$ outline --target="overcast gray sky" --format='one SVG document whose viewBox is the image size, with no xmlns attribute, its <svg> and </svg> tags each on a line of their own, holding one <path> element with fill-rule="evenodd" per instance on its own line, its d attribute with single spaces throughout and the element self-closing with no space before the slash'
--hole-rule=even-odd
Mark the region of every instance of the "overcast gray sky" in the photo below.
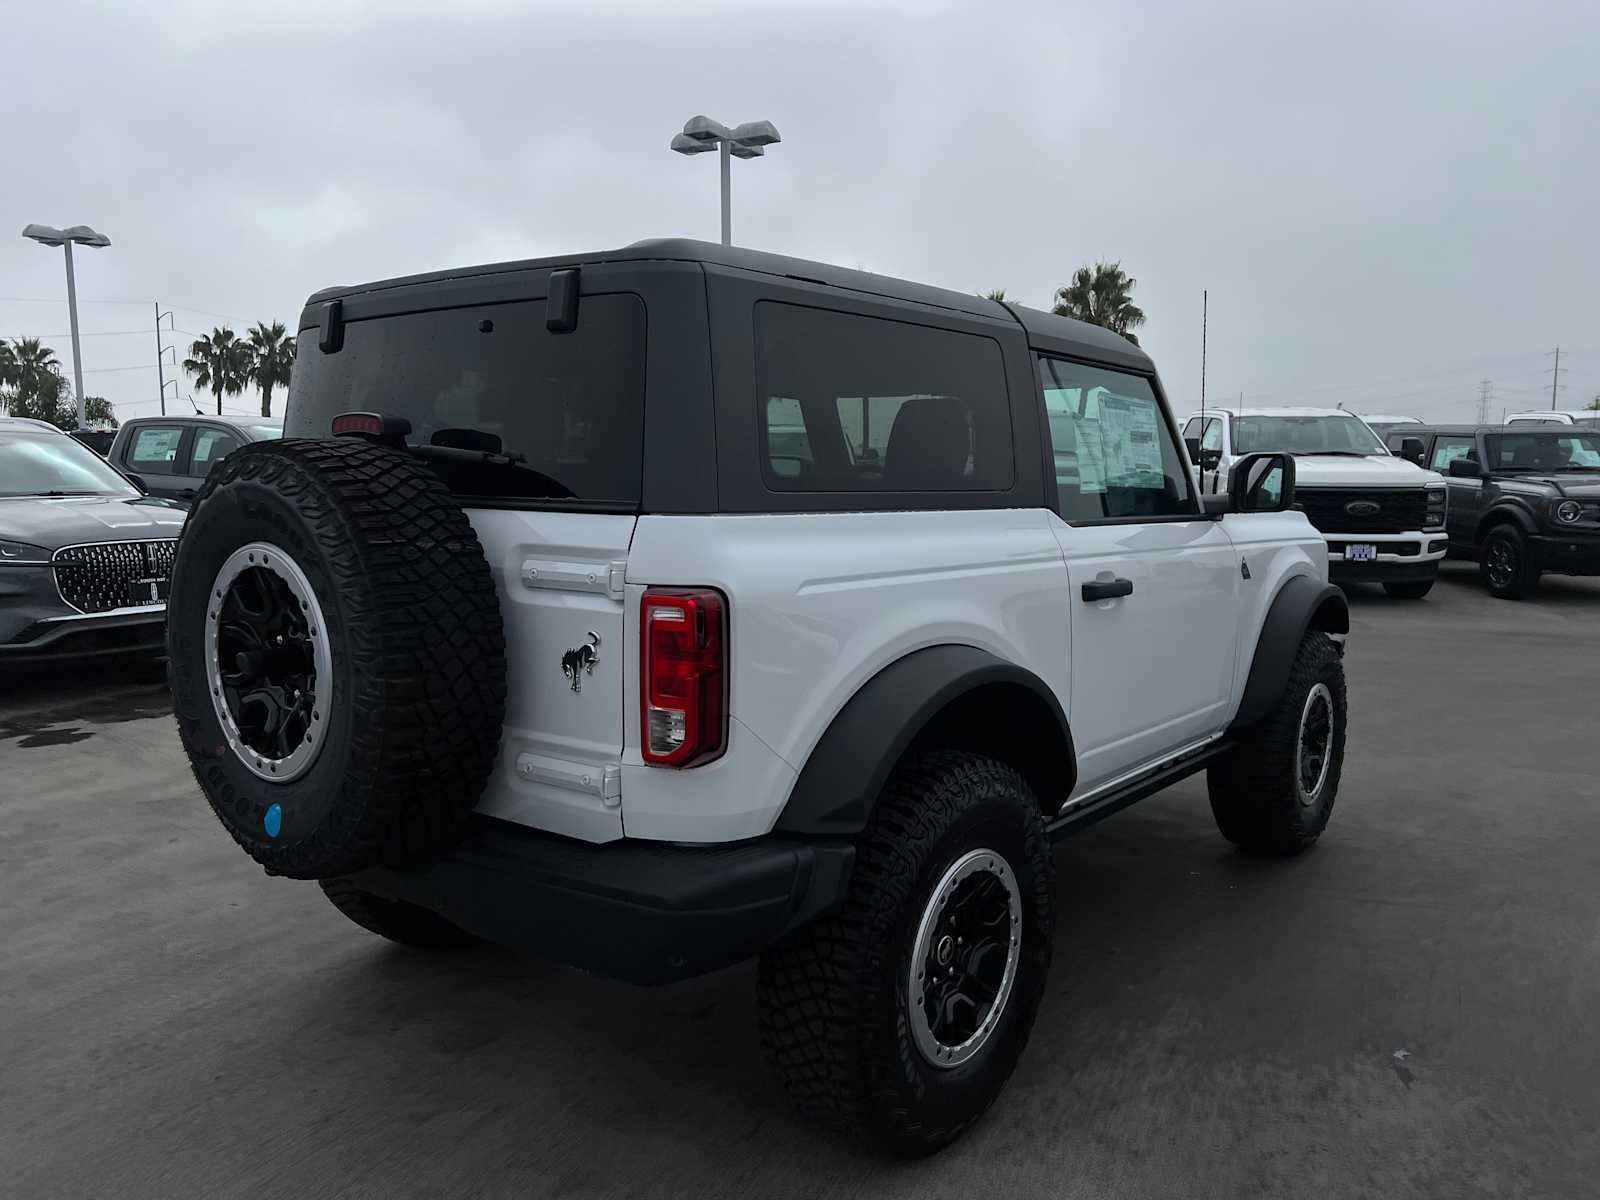
<svg viewBox="0 0 1600 1200">
<path fill-rule="evenodd" d="M 152 300 L 176 310 L 179 349 L 217 323 L 293 318 L 312 289 L 413 271 L 603 247 L 652 236 L 717 237 L 715 158 L 672 155 L 666 143 L 689 115 L 773 120 L 785 139 L 762 160 L 734 164 L 734 241 L 970 291 L 998 288 L 1042 308 L 1075 267 L 1099 256 L 1123 261 L 1150 322 L 1141 333 L 1181 414 L 1199 401 L 1201 289 L 1210 289 L 1209 397 L 1470 419 L 1482 378 L 1493 381 L 1493 409 L 1548 406 L 1552 349 L 1562 346 L 1561 407 L 1581 407 L 1600 392 L 1600 3 L 1438 3 L 1038 5 L 451 3 L 65 3 L 11 2 L 4 25 L 7 165 L 0 215 L 0 336 L 67 332 L 61 255 L 15 236 L 25 222 L 93 224 L 115 244 L 78 257 L 87 391 L 111 397 L 123 417 L 157 410 Z M 65 366 L 70 342 L 51 337 Z"/>
</svg>

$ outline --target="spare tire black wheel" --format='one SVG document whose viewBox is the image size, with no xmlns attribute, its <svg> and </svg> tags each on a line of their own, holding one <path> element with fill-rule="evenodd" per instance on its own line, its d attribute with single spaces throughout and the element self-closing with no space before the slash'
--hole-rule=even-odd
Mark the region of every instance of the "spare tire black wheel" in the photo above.
<svg viewBox="0 0 1600 1200">
<path fill-rule="evenodd" d="M 231 836 L 271 874 L 325 880 L 376 865 L 419 865 L 457 840 L 485 786 L 498 752 L 505 702 L 504 641 L 494 579 L 468 519 L 430 469 L 402 452 L 352 440 L 275 440 L 245 445 L 221 462 L 198 493 L 176 552 L 168 611 L 170 674 L 180 734 L 201 789 Z"/>
</svg>

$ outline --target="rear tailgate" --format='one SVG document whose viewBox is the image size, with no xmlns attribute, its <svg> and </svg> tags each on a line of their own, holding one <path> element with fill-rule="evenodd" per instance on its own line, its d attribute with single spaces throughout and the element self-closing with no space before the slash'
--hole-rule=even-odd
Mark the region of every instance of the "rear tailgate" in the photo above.
<svg viewBox="0 0 1600 1200">
<path fill-rule="evenodd" d="M 499 761 L 479 807 L 480 812 L 593 842 L 622 836 L 620 762 L 625 734 L 624 575 L 634 516 L 478 509 L 468 511 L 494 573 L 505 630 L 507 669 L 507 707 Z"/>
</svg>

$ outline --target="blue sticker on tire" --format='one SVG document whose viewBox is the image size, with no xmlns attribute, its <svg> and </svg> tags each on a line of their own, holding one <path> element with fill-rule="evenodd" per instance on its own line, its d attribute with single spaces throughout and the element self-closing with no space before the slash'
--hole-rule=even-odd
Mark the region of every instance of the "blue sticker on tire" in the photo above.
<svg viewBox="0 0 1600 1200">
<path fill-rule="evenodd" d="M 275 838 L 280 834 L 282 823 L 282 812 L 280 804 L 274 803 L 266 811 L 264 818 L 264 827 L 268 837 Z"/>
</svg>

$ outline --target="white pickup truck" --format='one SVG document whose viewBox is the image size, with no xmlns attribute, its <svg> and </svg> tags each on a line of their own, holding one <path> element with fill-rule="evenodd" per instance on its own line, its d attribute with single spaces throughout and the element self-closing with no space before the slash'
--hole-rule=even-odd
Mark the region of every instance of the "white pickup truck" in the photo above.
<svg viewBox="0 0 1600 1200">
<path fill-rule="evenodd" d="M 1343 596 L 1327 582 L 1325 543 L 1294 505 L 1297 459 L 1278 452 L 1238 460 L 1227 494 L 1200 495 L 1150 359 L 1107 330 L 984 299 L 800 260 L 668 240 L 568 258 L 467 269 L 317 293 L 303 309 L 284 440 L 243 445 L 202 486 L 176 557 L 168 637 L 179 730 L 202 792 L 237 844 L 272 874 L 313 881 L 356 924 L 413 947 L 485 938 L 639 983 L 669 982 L 754 956 L 766 1054 L 802 1112 L 902 1154 L 925 1154 L 959 1137 L 998 1095 L 1028 1041 L 1058 937 L 1051 842 L 1201 770 L 1221 834 L 1250 854 L 1294 855 L 1321 835 L 1339 788 L 1346 724 Z"/>
<path fill-rule="evenodd" d="M 1419 600 L 1430 592 L 1447 549 L 1447 488 L 1444 477 L 1390 452 L 1382 440 L 1358 416 L 1340 409 L 1211 407 L 1190 417 L 1184 425 L 1185 442 L 1199 467 L 1201 488 L 1209 494 L 1226 491 L 1235 463 L 1244 456 L 1270 450 L 1292 454 L 1296 459 L 1297 503 L 1328 542 L 1329 577 L 1334 583 L 1377 582 L 1393 597 Z"/>
</svg>

